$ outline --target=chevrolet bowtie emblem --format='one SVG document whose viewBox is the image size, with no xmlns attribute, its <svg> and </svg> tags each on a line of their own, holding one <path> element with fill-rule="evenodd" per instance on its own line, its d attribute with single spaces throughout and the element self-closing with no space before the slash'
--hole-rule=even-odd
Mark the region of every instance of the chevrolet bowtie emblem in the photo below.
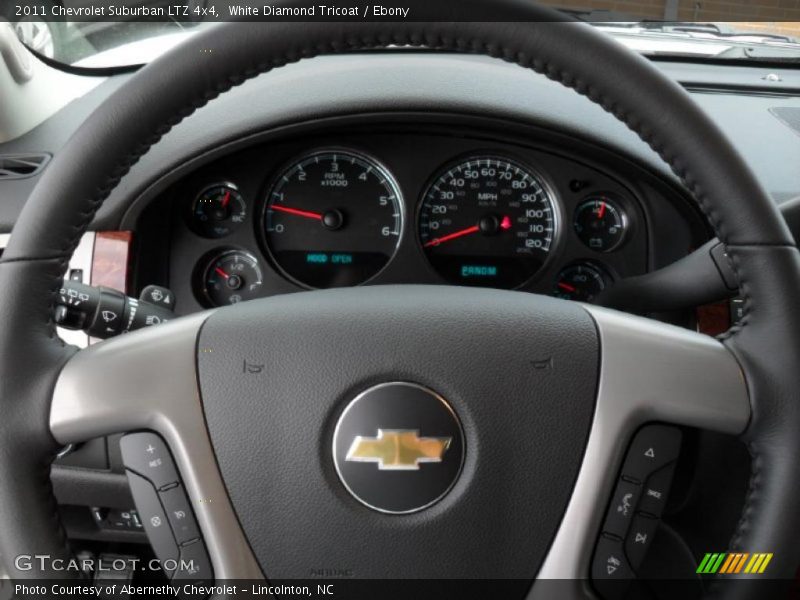
<svg viewBox="0 0 800 600">
<path fill-rule="evenodd" d="M 359 462 L 370 462 L 377 463 L 380 470 L 419 470 L 420 463 L 440 463 L 444 454 L 451 444 L 452 437 L 420 437 L 418 430 L 390 430 L 378 429 L 377 437 L 356 436 L 346 456 L 346 461 Z"/>
</svg>

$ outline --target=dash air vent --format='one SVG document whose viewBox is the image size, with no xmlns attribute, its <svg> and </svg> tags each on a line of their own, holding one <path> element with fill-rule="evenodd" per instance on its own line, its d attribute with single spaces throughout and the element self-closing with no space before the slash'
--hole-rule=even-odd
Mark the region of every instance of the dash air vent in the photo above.
<svg viewBox="0 0 800 600">
<path fill-rule="evenodd" d="M 50 158 L 49 154 L 24 154 L 4 155 L 0 154 L 0 181 L 12 179 L 18 179 L 33 176 L 43 169 Z"/>
<path fill-rule="evenodd" d="M 769 108 L 770 113 L 795 132 L 800 136 L 800 108 L 794 107 L 775 107 L 770 109 Z"/>
</svg>

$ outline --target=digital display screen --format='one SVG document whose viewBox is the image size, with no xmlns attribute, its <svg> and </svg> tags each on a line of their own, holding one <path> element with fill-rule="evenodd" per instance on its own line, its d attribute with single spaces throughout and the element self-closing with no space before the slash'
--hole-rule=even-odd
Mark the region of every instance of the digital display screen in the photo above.
<svg viewBox="0 0 800 600">
<path fill-rule="evenodd" d="M 462 265 L 460 272 L 462 278 L 474 278 L 498 277 L 498 269 L 496 266 L 486 265 Z"/>
<path fill-rule="evenodd" d="M 354 258 L 352 254 L 315 252 L 306 254 L 306 262 L 309 264 L 322 264 L 345 265 L 353 264 Z"/>
</svg>

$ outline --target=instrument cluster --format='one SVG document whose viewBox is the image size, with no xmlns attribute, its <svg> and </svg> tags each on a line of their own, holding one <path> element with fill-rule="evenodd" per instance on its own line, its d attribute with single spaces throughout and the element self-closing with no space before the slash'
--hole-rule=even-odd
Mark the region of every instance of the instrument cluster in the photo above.
<svg viewBox="0 0 800 600">
<path fill-rule="evenodd" d="M 194 297 L 202 307 L 226 305 L 296 289 L 318 289 L 377 283 L 442 283 L 534 291 L 568 299 L 591 302 L 614 278 L 646 271 L 646 244 L 643 212 L 634 194 L 619 181 L 592 167 L 555 154 L 500 144 L 473 146 L 463 139 L 447 143 L 434 136 L 411 136 L 384 156 L 372 144 L 334 145 L 287 144 L 283 161 L 270 156 L 270 169 L 258 169 L 259 153 L 255 149 L 191 176 L 176 188 L 176 202 L 185 229 L 198 241 L 191 278 Z"/>
</svg>

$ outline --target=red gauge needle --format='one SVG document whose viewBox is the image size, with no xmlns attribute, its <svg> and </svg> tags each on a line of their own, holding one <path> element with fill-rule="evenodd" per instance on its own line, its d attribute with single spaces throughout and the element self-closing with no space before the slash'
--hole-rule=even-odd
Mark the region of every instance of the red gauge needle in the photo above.
<svg viewBox="0 0 800 600">
<path fill-rule="evenodd" d="M 437 246 L 445 242 L 468 235 L 479 232 L 481 228 L 477 225 L 475 225 L 464 229 L 441 237 L 435 238 L 424 244 L 425 247 Z"/>
<path fill-rule="evenodd" d="M 323 220 L 323 214 L 314 212 L 297 209 L 288 207 L 283 205 L 273 204 L 270 208 L 273 210 L 275 210 L 298 216 L 319 220 Z"/>
<path fill-rule="evenodd" d="M 223 270 L 219 267 L 215 267 L 215 272 L 227 279 L 229 278 L 229 275 Z"/>
<path fill-rule="evenodd" d="M 512 222 L 509 216 L 504 216 L 500 222 L 499 227 L 503 230 L 507 230 L 511 229 L 512 225 Z"/>
<path fill-rule="evenodd" d="M 230 200 L 231 193 L 228 189 L 228 191 L 226 191 L 225 195 L 222 200 L 221 205 L 224 208 L 226 208 Z"/>
<path fill-rule="evenodd" d="M 573 293 L 577 291 L 577 288 L 571 285 L 564 282 L 558 282 L 558 287 L 563 289 L 566 291 Z"/>
<path fill-rule="evenodd" d="M 606 202 L 602 201 L 600 205 L 597 215 L 597 219 L 602 219 L 605 213 L 606 209 Z"/>
</svg>

